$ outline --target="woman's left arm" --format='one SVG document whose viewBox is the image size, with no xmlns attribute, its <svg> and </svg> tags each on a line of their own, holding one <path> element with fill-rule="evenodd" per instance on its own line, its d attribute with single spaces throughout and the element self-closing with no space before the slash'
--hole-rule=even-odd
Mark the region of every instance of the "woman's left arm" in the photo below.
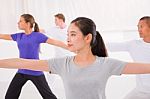
<svg viewBox="0 0 150 99">
<path fill-rule="evenodd" d="M 127 63 L 123 70 L 122 74 L 146 74 L 150 73 L 150 64 L 146 63 L 148 64 L 144 63 L 146 64 L 142 63 Z"/>
<path fill-rule="evenodd" d="M 67 50 L 68 50 L 67 44 L 64 43 L 64 42 L 54 39 L 48 38 L 46 42 L 46 43 L 51 44 L 56 46 L 61 47 Z"/>
</svg>

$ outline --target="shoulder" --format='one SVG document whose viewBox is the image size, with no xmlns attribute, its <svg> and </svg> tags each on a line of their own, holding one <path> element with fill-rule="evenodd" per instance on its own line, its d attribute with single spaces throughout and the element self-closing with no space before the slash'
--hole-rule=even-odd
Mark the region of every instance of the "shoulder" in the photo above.
<svg viewBox="0 0 150 99">
<path fill-rule="evenodd" d="M 143 44 L 145 42 L 141 39 L 134 39 L 136 40 L 131 40 L 130 43 L 132 45 L 136 45 Z"/>
<path fill-rule="evenodd" d="M 46 36 L 46 35 L 40 32 L 32 32 L 32 35 L 43 36 L 43 35 Z"/>
<path fill-rule="evenodd" d="M 17 32 L 19 33 L 15 33 L 13 34 L 20 35 L 24 35 L 26 33 L 22 32 Z"/>
<path fill-rule="evenodd" d="M 21 32 L 17 33 L 11 34 L 11 36 L 21 36 L 25 34 L 26 33 Z"/>
<path fill-rule="evenodd" d="M 66 62 L 70 62 L 74 57 L 75 56 L 64 56 L 66 57 L 53 58 L 49 59 L 49 61 L 53 61 L 58 62 L 62 61 Z"/>
<path fill-rule="evenodd" d="M 113 58 L 107 57 L 97 57 L 97 60 L 103 64 L 111 64 L 124 63 L 124 61 Z"/>
</svg>

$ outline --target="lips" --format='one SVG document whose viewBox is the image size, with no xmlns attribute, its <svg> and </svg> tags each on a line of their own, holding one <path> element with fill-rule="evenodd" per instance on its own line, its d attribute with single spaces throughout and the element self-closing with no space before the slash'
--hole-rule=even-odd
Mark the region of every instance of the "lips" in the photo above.
<svg viewBox="0 0 150 99">
<path fill-rule="evenodd" d="M 68 48 L 69 47 L 73 46 L 73 44 L 68 44 Z"/>
</svg>

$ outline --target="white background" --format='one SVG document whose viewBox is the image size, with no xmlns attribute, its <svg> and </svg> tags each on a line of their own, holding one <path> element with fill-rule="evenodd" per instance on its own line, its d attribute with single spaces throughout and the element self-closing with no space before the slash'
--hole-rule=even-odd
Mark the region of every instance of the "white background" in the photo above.
<svg viewBox="0 0 150 99">
<path fill-rule="evenodd" d="M 54 15 L 58 13 L 63 13 L 66 17 L 66 22 L 69 26 L 70 21 L 77 17 L 81 16 L 88 17 L 95 21 L 95 22 L 97 26 L 97 30 L 100 31 L 100 32 L 103 37 L 105 41 L 121 41 L 133 39 L 138 39 L 137 24 L 139 19 L 144 16 L 149 15 L 150 15 L 150 10 L 149 8 L 150 0 L 91 0 L 36 0 L 0 0 L 0 33 L 5 33 L 9 34 L 14 33 L 19 31 L 17 27 L 17 23 L 21 14 L 28 13 L 32 14 L 35 18 L 37 23 L 39 24 L 40 28 L 48 29 L 50 27 L 54 25 Z M 109 79 L 106 89 L 106 93 L 107 99 L 120 99 L 130 91 L 135 85 L 135 80 L 134 75 L 124 75 L 120 77 L 118 77 L 114 76 Z M 0 59 L 5 58 L 18 57 L 18 50 L 15 42 L 0 40 Z M 16 71 L 17 70 L 0 69 L 0 82 L 5 82 L 6 87 L 2 88 L 3 89 L 0 93 L 0 98 L 4 96 L 7 86 L 11 80 Z M 46 59 L 54 56 L 52 46 L 44 44 L 42 46 L 42 51 L 41 58 L 46 58 Z M 128 61 L 132 61 L 132 60 L 128 53 L 122 52 L 118 53 L 110 53 L 109 57 L 112 57 L 123 60 Z M 28 92 L 28 88 L 32 88 L 30 85 L 23 91 L 23 93 Z M 32 93 L 31 96 L 22 96 L 22 99 L 24 98 L 27 99 L 27 97 L 31 99 Z M 34 89 L 30 92 L 35 94 L 37 93 L 34 93 L 35 89 L 33 88 Z M 4 85 L 0 83 L 0 87 Z"/>
</svg>

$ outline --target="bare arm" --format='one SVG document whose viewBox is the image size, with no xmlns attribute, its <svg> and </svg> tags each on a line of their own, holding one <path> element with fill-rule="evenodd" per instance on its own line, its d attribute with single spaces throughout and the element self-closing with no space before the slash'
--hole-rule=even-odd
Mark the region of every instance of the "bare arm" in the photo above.
<svg viewBox="0 0 150 99">
<path fill-rule="evenodd" d="M 150 73 L 150 64 L 134 63 L 129 63 L 127 64 L 126 64 L 125 68 L 123 70 L 122 74 L 145 74 Z"/>
<path fill-rule="evenodd" d="M 12 58 L 10 59 L 6 59 L 0 60 L 0 68 L 4 68 L 17 69 L 25 69 L 36 70 L 45 71 L 49 71 L 48 66 L 48 61 L 44 60 L 40 60 L 26 59 L 16 58 Z"/>
<path fill-rule="evenodd" d="M 48 39 L 46 42 L 46 43 L 51 44 L 56 46 L 61 47 L 65 49 L 68 49 L 67 45 L 63 42 L 61 41 L 49 38 Z"/>
<path fill-rule="evenodd" d="M 12 38 L 10 34 L 0 34 L 0 39 L 8 40 L 12 40 Z"/>
</svg>

